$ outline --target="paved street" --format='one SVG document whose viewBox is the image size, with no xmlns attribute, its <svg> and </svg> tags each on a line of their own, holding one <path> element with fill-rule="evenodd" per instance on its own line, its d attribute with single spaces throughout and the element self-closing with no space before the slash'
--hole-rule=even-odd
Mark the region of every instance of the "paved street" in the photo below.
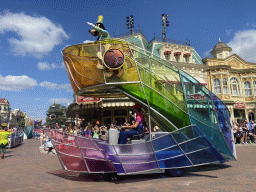
<svg viewBox="0 0 256 192">
<path fill-rule="evenodd" d="M 189 169 L 184 177 L 168 177 L 156 174 L 152 175 L 124 176 L 117 182 L 93 181 L 89 175 L 78 176 L 78 174 L 62 170 L 57 156 L 52 154 L 41 154 L 39 151 L 39 141 L 34 139 L 26 140 L 23 145 L 12 149 L 8 149 L 4 160 L 0 160 L 0 190 L 5 192 L 10 191 L 70 191 L 123 191 L 121 192 L 130 191 L 180 191 L 255 191 L 256 187 L 256 144 L 237 145 L 238 161 L 233 161 L 220 165 L 211 165 Z"/>
</svg>

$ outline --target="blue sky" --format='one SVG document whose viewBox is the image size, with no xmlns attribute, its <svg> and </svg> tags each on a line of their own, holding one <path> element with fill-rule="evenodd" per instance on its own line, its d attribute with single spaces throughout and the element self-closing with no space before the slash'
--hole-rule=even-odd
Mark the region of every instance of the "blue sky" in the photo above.
<svg viewBox="0 0 256 192">
<path fill-rule="evenodd" d="M 210 51 L 220 38 L 224 42 L 233 48 L 233 52 L 249 62 L 256 62 L 256 22 L 255 1 L 237 0 L 161 0 L 157 1 L 149 0 L 140 1 L 130 0 L 125 1 L 85 0 L 67 1 L 61 0 L 57 1 L 25 0 L 1 0 L 0 5 L 0 50 L 1 54 L 0 67 L 0 97 L 8 99 L 13 110 L 18 108 L 27 113 L 29 117 L 45 120 L 45 113 L 53 101 L 66 105 L 73 101 L 73 93 L 63 62 L 61 51 L 65 46 L 81 43 L 86 40 L 96 40 L 87 32 L 91 28 L 85 23 L 90 22 L 95 23 L 99 14 L 104 15 L 104 24 L 110 35 L 128 32 L 126 28 L 126 16 L 134 15 L 135 29 L 140 29 L 149 42 L 155 35 L 161 37 L 162 28 L 161 23 L 161 14 L 169 14 L 170 25 L 167 29 L 167 38 L 182 41 L 190 40 L 191 44 L 202 58 L 209 56 Z"/>
</svg>

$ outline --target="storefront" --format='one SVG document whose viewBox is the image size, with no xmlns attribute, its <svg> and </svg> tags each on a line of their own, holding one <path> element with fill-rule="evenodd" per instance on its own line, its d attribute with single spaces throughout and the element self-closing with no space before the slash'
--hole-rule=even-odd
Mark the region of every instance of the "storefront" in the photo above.
<svg viewBox="0 0 256 192">
<path fill-rule="evenodd" d="M 80 123 L 84 120 L 87 124 L 89 122 L 92 124 L 99 120 L 101 125 L 112 124 L 117 124 L 121 123 L 122 124 L 127 121 L 127 122 L 131 122 L 134 117 L 134 114 L 132 114 L 132 106 L 135 104 L 128 98 L 114 98 L 116 99 L 109 98 L 103 99 L 105 98 L 98 99 L 100 98 L 88 98 L 80 96 L 76 96 L 76 102 L 68 106 L 67 115 L 70 118 L 78 124 L 79 121 Z"/>
</svg>

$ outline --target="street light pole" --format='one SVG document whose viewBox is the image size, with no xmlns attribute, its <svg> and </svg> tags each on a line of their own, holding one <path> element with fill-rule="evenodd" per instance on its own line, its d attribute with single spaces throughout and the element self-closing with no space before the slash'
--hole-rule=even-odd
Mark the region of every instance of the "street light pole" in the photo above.
<svg viewBox="0 0 256 192">
<path fill-rule="evenodd" d="M 167 41 L 166 40 L 166 27 L 170 26 L 169 25 L 168 15 L 166 14 L 162 14 L 162 23 L 163 29 L 162 34 L 163 42 Z"/>
<path fill-rule="evenodd" d="M 130 35 L 133 35 L 134 22 L 133 15 L 130 15 L 130 17 L 126 17 L 126 25 L 127 27 L 125 28 L 130 29 Z"/>
</svg>

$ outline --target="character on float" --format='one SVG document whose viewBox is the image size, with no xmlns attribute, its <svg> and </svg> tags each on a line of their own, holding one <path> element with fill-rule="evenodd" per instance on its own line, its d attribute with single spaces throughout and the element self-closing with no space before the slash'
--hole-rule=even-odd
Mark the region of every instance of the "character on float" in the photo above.
<svg viewBox="0 0 256 192">
<path fill-rule="evenodd" d="M 105 28 L 103 24 L 103 17 L 104 16 L 100 15 L 98 16 L 98 20 L 96 24 L 95 25 L 89 22 L 86 23 L 94 29 L 90 30 L 89 29 L 89 33 L 93 36 L 98 36 L 98 39 L 97 40 L 105 39 L 110 38 L 110 35 L 106 29 L 105 31 Z"/>
</svg>

